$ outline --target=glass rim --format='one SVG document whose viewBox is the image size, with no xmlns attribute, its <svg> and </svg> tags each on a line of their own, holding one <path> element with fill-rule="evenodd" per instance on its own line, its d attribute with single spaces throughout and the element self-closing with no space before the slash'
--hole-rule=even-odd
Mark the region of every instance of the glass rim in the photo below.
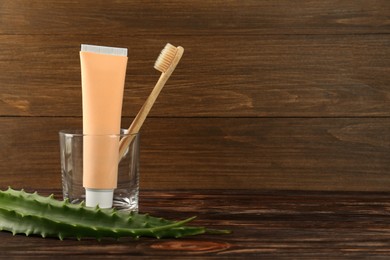
<svg viewBox="0 0 390 260">
<path fill-rule="evenodd" d="M 63 129 L 58 132 L 60 136 L 71 137 L 75 137 L 94 136 L 101 136 L 116 137 L 139 136 L 139 132 L 137 133 L 128 133 L 128 129 L 120 129 L 121 133 L 119 134 L 84 134 L 82 129 Z"/>
</svg>

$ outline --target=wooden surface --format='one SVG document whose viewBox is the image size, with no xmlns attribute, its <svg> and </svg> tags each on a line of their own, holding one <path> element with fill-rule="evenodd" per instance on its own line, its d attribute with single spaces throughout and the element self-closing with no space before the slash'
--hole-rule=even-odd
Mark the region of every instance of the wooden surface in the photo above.
<svg viewBox="0 0 390 260">
<path fill-rule="evenodd" d="M 191 1 L 179 1 L 175 0 L 167 2 L 138 0 L 134 1 L 119 0 L 112 3 L 105 1 L 46 0 L 34 2 L 26 0 L 2 0 L 0 6 L 0 32 L 4 34 L 76 34 L 80 35 L 93 34 L 103 37 L 108 34 L 168 35 L 229 34 L 237 33 L 245 35 L 252 34 L 353 34 L 361 33 L 370 34 L 389 32 L 389 2 L 385 0 L 354 1 L 344 0 L 315 0 L 302 2 L 293 2 L 286 0 L 272 2 L 263 0 L 229 1 L 219 0 L 210 2 L 201 0 Z"/>
<path fill-rule="evenodd" d="M 194 39 L 187 36 L 173 36 L 172 42 L 185 46 L 185 55 L 159 97 L 151 115 L 161 117 L 325 117 L 390 116 L 389 85 L 390 35 L 335 35 L 291 36 L 287 35 L 275 36 L 248 36 L 240 40 L 241 36 L 210 36 Z M 97 36 L 88 36 L 84 39 L 77 35 L 68 36 L 65 43 L 62 35 L 6 35 L 0 37 L 0 81 L 2 85 L 0 115 L 35 116 L 81 116 L 81 86 L 79 56 L 80 41 L 114 45 L 129 45 L 129 61 L 127 73 L 123 113 L 127 116 L 135 116 L 158 79 L 160 73 L 153 68 L 153 64 L 167 37 L 159 36 L 150 41 L 148 37 L 118 36 L 106 36 L 104 42 Z M 17 49 L 23 49 L 23 52 L 15 53 Z"/>
<path fill-rule="evenodd" d="M 46 258 L 71 257 L 96 259 L 103 258 L 127 259 L 131 257 L 142 257 L 148 259 L 180 259 L 184 257 L 192 259 L 213 259 L 217 258 L 240 259 L 320 259 L 388 259 L 390 255 L 390 238 L 389 221 L 390 195 L 386 193 L 326 192 L 288 192 L 208 191 L 187 191 L 170 192 L 146 191 L 141 192 L 141 211 L 172 219 L 180 219 L 195 215 L 199 217 L 192 224 L 201 226 L 230 229 L 234 233 L 227 235 L 202 235 L 179 239 L 156 239 L 142 238 L 137 241 L 125 238 L 118 241 L 106 238 L 100 242 L 92 239 L 81 240 L 69 239 L 62 241 L 55 239 L 43 239 L 39 237 L 26 237 L 22 235 L 13 236 L 7 232 L 0 232 L 0 249 L 3 257 L 35 257 Z"/>
<path fill-rule="evenodd" d="M 268 189 L 390 191 L 390 34 L 390 1 L 383 0 L 342 1 L 338 0 L 284 1 L 251 0 L 241 1 L 143 1 L 1 0 L 0 8 L 0 186 L 29 186 L 37 188 L 60 188 L 60 172 L 57 131 L 64 128 L 81 128 L 81 83 L 78 51 L 82 43 L 129 47 L 129 61 L 126 80 L 123 114 L 123 127 L 128 126 L 158 79 L 159 73 L 153 69 L 153 63 L 166 42 L 185 47 L 184 57 L 161 94 L 142 130 L 141 186 L 150 189 L 184 188 L 199 189 Z"/>
<path fill-rule="evenodd" d="M 171 189 L 177 187 L 193 189 L 205 188 L 210 189 L 286 189 L 311 190 L 315 189 L 368 191 L 387 190 L 390 186 L 390 180 L 381 175 L 390 171 L 389 135 L 383 136 L 383 132 L 390 133 L 390 121 L 381 122 L 370 118 L 328 118 L 324 119 L 314 118 L 215 118 L 205 126 L 203 118 L 148 118 L 141 136 L 140 181 L 141 189 Z M 69 128 L 81 128 L 81 119 L 65 117 L 43 117 L 38 118 L 22 117 L 24 124 L 14 125 L 14 118 L 0 118 L 0 142 L 3 147 L 0 154 L 0 187 L 5 188 L 11 183 L 14 188 L 33 187 L 40 190 L 49 187 L 61 188 L 61 183 L 58 138 L 58 130 Z M 31 134 L 26 135 L 24 125 L 28 125 Z M 15 161 L 32 163 L 13 165 Z"/>
</svg>

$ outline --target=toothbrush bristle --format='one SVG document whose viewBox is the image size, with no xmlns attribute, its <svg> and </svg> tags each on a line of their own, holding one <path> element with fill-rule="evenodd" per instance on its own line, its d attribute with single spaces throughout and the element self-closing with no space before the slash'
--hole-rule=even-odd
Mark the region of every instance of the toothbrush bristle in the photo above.
<svg viewBox="0 0 390 260">
<path fill-rule="evenodd" d="M 166 72 L 170 66 L 176 54 L 177 50 L 178 49 L 174 46 L 168 43 L 167 43 L 163 50 L 161 52 L 154 65 L 154 68 L 159 71 L 162 72 Z"/>
</svg>

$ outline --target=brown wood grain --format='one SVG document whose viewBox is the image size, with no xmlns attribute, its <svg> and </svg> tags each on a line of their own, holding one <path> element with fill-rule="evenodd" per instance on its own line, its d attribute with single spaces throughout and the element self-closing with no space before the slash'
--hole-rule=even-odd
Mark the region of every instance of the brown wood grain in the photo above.
<svg viewBox="0 0 390 260">
<path fill-rule="evenodd" d="M 141 189 L 270 189 L 380 191 L 390 191 L 390 177 L 384 173 L 390 171 L 390 122 L 379 118 L 261 118 L 169 118 L 148 118 L 142 129 L 141 142 Z M 58 139 L 58 130 L 66 128 L 81 128 L 81 118 L 54 117 L 42 118 L 0 118 L 0 157 L 1 187 L 13 186 L 20 188 L 27 186 L 35 188 L 59 188 L 61 184 Z M 130 122 L 130 118 L 124 118 L 123 122 Z"/>
<path fill-rule="evenodd" d="M 2 258 L 27 258 L 31 257 L 46 258 L 79 258 L 88 259 L 105 258 L 126 259 L 137 256 L 147 259 L 181 259 L 185 258 L 198 259 L 269 259 L 386 259 L 390 257 L 389 247 L 390 235 L 388 227 L 388 210 L 390 206 L 390 197 L 388 193 L 326 192 L 288 192 L 284 191 L 270 192 L 226 191 L 188 191 L 175 192 L 143 191 L 140 198 L 140 211 L 171 219 L 183 219 L 194 215 L 198 216 L 192 225 L 229 229 L 233 232 L 228 235 L 202 235 L 179 239 L 155 239 L 143 238 L 136 240 L 125 238 L 119 240 L 105 239 L 99 242 L 93 239 L 84 239 L 80 241 L 73 239 L 64 240 L 16 235 L 6 232 L 0 232 Z"/>
<path fill-rule="evenodd" d="M 390 60 L 390 34 L 379 37 L 375 35 L 289 36 L 248 36 L 244 37 L 230 36 L 209 36 L 196 39 L 184 36 L 176 36 L 173 43 L 179 44 L 185 47 L 184 57 L 157 101 L 156 105 L 150 114 L 155 116 L 226 117 L 289 117 L 293 116 L 308 117 L 390 116 L 390 80 L 389 76 Z M 76 35 L 64 36 L 60 35 L 10 36 L 0 36 L 0 80 L 1 84 L 0 103 L 0 115 L 13 116 L 81 116 L 81 88 L 79 52 L 80 43 L 87 42 L 129 47 L 129 61 L 127 73 L 123 113 L 127 116 L 135 116 L 158 79 L 159 72 L 153 69 L 153 63 L 167 40 L 164 36 L 149 38 L 126 36 L 100 38 L 96 36 L 81 37 Z"/>
<path fill-rule="evenodd" d="M 387 0 L 342 1 L 336 0 L 320 0 L 292 2 L 288 0 L 278 1 L 261 1 L 255 0 L 237 1 L 176 1 L 162 2 L 138 0 L 134 1 L 61 1 L 54 1 L 2 0 L 0 4 L 0 34 L 61 34 L 130 35 L 139 34 L 158 35 L 172 35 L 229 34 L 323 34 L 389 33 L 390 29 L 389 17 L 390 5 Z"/>
<path fill-rule="evenodd" d="M 241 1 L 137 1 L 2 0 L 0 6 L 0 186 L 60 187 L 57 131 L 62 128 L 81 127 L 81 100 L 79 53 L 80 43 L 129 47 L 129 56 L 123 114 L 128 122 L 136 114 L 158 78 L 159 73 L 153 69 L 153 64 L 163 46 L 168 42 L 185 47 L 184 57 L 156 103 L 142 133 L 141 181 L 144 188 L 169 189 L 173 188 L 198 189 L 206 188 L 227 189 L 268 189 L 390 191 L 390 179 L 388 175 L 390 164 L 390 77 L 390 2 L 386 0 L 350 1 L 346 0 L 278 1 L 255 0 Z"/>
</svg>

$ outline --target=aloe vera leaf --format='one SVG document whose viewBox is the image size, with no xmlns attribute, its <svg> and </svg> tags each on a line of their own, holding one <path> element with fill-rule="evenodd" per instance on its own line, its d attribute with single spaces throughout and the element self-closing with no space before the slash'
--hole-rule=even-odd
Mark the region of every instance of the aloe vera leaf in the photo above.
<svg viewBox="0 0 390 260">
<path fill-rule="evenodd" d="M 62 239 L 70 237 L 75 237 L 78 239 L 85 237 L 92 237 L 98 239 L 105 237 L 119 238 L 122 237 L 132 237 L 137 238 L 142 236 L 161 238 L 158 233 L 165 230 L 183 225 L 191 220 L 191 218 L 186 220 L 177 222 L 173 224 L 159 227 L 135 229 L 127 228 L 114 228 L 98 226 L 88 226 L 77 224 L 71 224 L 66 222 L 58 221 L 38 216 L 21 214 L 13 210 L 8 210 L 0 208 L 0 230 L 11 231 L 14 235 L 23 233 L 27 236 L 32 234 L 36 235 L 40 235 L 43 237 L 57 237 L 62 240 Z M 173 230 L 170 234 L 174 237 Z"/>
<path fill-rule="evenodd" d="M 147 215 L 137 214 L 127 214 L 113 210 L 105 210 L 97 208 L 87 208 L 82 204 L 73 205 L 66 201 L 62 202 L 55 200 L 53 196 L 45 197 L 41 196 L 36 193 L 32 194 L 21 191 L 15 191 L 10 188 L 6 191 L 0 191 L 0 208 L 2 211 L 0 215 L 0 224 L 2 229 L 16 233 L 35 234 L 45 236 L 55 236 L 61 239 L 68 236 L 80 238 L 86 237 L 116 237 L 129 236 L 133 237 L 146 236 L 151 236 L 159 238 L 166 237 L 179 237 L 205 233 L 206 229 L 202 227 L 188 227 L 183 225 L 193 219 L 192 218 L 179 222 L 170 221 L 160 218 L 155 218 Z"/>
</svg>

